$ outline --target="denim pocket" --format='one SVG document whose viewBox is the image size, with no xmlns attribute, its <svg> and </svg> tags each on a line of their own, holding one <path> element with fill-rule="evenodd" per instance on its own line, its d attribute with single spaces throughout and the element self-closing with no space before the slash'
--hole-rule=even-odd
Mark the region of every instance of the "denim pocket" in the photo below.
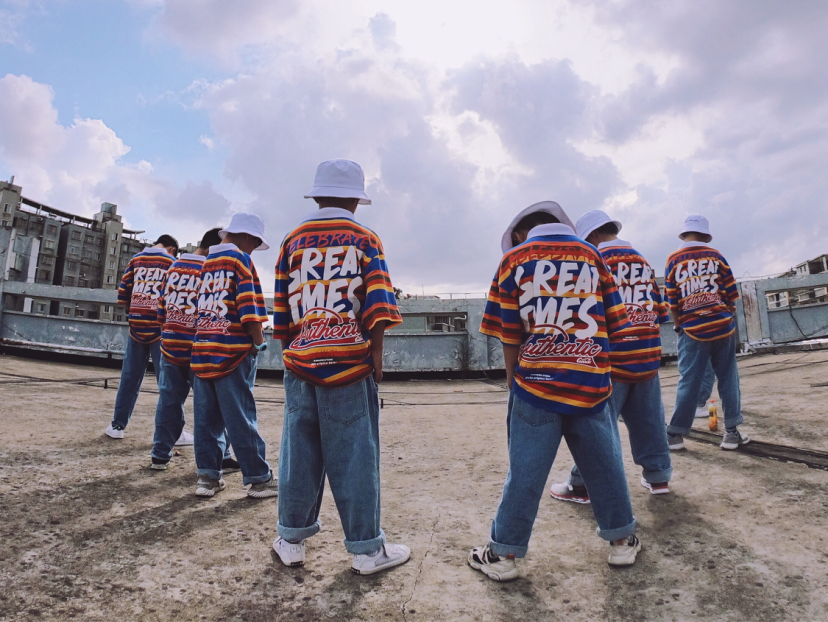
<svg viewBox="0 0 828 622">
<path fill-rule="evenodd" d="M 324 389 L 324 400 L 321 400 L 322 414 L 327 420 L 348 425 L 368 415 L 368 397 L 366 391 L 366 383 L 364 380 L 346 387 Z"/>
<path fill-rule="evenodd" d="M 513 401 L 511 414 L 517 416 L 529 425 L 533 427 L 540 427 L 555 422 L 558 416 L 555 412 L 539 408 L 528 403 L 516 396 Z"/>
</svg>

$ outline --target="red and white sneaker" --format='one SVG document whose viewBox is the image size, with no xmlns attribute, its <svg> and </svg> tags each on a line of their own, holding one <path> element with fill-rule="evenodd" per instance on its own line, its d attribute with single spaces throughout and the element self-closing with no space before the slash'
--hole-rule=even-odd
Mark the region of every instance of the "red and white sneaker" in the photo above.
<svg viewBox="0 0 828 622">
<path fill-rule="evenodd" d="M 585 486 L 573 486 L 566 482 L 559 484 L 553 484 L 550 488 L 550 495 L 554 498 L 559 500 L 572 502 L 582 504 L 590 504 L 590 500 L 589 495 Z"/>
<path fill-rule="evenodd" d="M 641 485 L 646 488 L 654 495 L 663 494 L 667 494 L 670 492 L 669 487 L 669 482 L 653 483 L 647 482 L 642 476 L 641 481 Z"/>
</svg>

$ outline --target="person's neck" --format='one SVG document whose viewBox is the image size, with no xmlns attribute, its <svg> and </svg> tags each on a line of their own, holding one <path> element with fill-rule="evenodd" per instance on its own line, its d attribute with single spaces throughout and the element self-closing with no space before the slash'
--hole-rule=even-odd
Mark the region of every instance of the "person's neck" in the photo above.
<svg viewBox="0 0 828 622">
<path fill-rule="evenodd" d="M 683 242 L 694 242 L 707 243 L 705 236 L 701 236 L 692 234 L 684 235 Z"/>
<path fill-rule="evenodd" d="M 618 236 L 615 234 L 598 234 L 594 236 L 595 242 L 596 247 L 602 243 L 614 241 L 618 239 Z"/>
<path fill-rule="evenodd" d="M 350 213 L 355 214 L 356 208 L 357 210 L 358 205 L 349 206 L 335 205 L 328 205 L 320 204 L 318 209 L 332 208 L 336 208 L 343 209 L 350 212 Z"/>
<path fill-rule="evenodd" d="M 193 254 L 196 255 L 200 256 L 205 257 L 209 256 L 209 248 L 205 249 L 203 249 L 200 247 L 195 250 Z"/>
</svg>

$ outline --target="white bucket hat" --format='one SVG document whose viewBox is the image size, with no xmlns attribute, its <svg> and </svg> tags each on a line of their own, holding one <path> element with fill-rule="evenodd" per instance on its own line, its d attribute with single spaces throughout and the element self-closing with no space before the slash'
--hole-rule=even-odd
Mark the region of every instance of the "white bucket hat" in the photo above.
<svg viewBox="0 0 828 622">
<path fill-rule="evenodd" d="M 594 231 L 606 224 L 611 223 L 615 225 L 620 233 L 622 225 L 619 221 L 613 220 L 603 210 L 593 210 L 585 213 L 576 221 L 576 233 L 578 237 L 584 240 Z"/>
<path fill-rule="evenodd" d="M 571 221 L 560 205 L 553 201 L 541 201 L 530 206 L 518 213 L 509 225 L 503 235 L 501 241 L 501 247 L 504 254 L 513 248 L 512 239 L 512 234 L 516 225 L 527 215 L 537 212 L 546 212 L 557 218 L 561 223 L 575 229 Z"/>
<path fill-rule="evenodd" d="M 229 226 L 219 231 L 218 235 L 223 241 L 227 234 L 236 233 L 244 233 L 261 239 L 261 244 L 255 250 L 267 250 L 270 248 L 264 237 L 264 230 L 265 226 L 263 221 L 258 215 L 250 213 L 237 213 L 233 215 Z"/>
<path fill-rule="evenodd" d="M 318 165 L 312 189 L 303 198 L 327 197 L 350 198 L 358 198 L 361 205 L 371 205 L 371 200 L 364 191 L 364 174 L 360 165 L 355 162 L 344 159 L 331 159 Z"/>
<path fill-rule="evenodd" d="M 686 218 L 683 229 L 679 235 L 680 239 L 686 233 L 700 233 L 709 237 L 712 239 L 712 236 L 710 232 L 709 221 L 704 216 L 698 215 L 691 215 Z"/>
</svg>

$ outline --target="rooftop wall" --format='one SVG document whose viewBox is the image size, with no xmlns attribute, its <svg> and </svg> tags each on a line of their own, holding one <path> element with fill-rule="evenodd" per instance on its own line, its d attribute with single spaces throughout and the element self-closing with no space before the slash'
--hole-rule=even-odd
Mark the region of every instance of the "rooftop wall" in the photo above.
<svg viewBox="0 0 828 622">
<path fill-rule="evenodd" d="M 462 299 L 412 298 L 399 301 L 405 324 L 387 334 L 384 357 L 385 370 L 394 372 L 485 371 L 503 368 L 502 350 L 498 341 L 480 334 L 485 299 Z M 7 345 L 40 350 L 55 351 L 118 359 L 122 357 L 128 333 L 127 323 L 14 311 L 24 306 L 4 304 L 0 312 L 0 340 Z M 828 274 L 740 283 L 742 298 L 737 305 L 737 325 L 742 345 L 780 344 L 828 335 L 828 304 L 815 304 L 769 310 L 765 293 L 789 289 L 816 286 L 828 286 Z M 34 283 L 0 282 L 0 293 L 5 303 L 27 299 L 60 301 L 60 305 L 116 305 L 116 291 L 53 286 Z M 446 332 L 429 330 L 428 319 L 466 315 L 465 329 L 444 325 Z M 677 340 L 672 323 L 661 326 L 663 357 L 675 357 Z M 282 370 L 280 344 L 275 343 L 261 357 L 259 366 L 264 369 Z"/>
</svg>

